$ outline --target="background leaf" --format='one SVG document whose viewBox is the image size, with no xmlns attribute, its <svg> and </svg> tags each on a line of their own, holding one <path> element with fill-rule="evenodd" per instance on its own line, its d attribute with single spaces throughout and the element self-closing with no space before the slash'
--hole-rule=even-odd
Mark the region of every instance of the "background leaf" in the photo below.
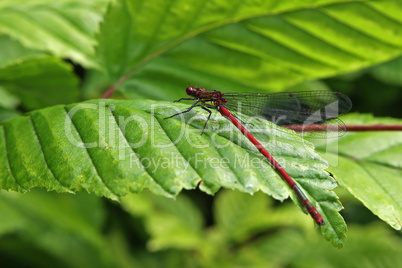
<svg viewBox="0 0 402 268">
<path fill-rule="evenodd" d="M 4 35 L 0 35 L 0 42 L 3 52 L 0 56 L 0 84 L 1 82 L 0 92 L 1 96 L 0 105 L 6 109 L 16 109 L 18 105 L 23 106 L 25 110 L 30 110 L 45 107 L 62 103 L 71 103 L 78 99 L 78 79 L 73 75 L 71 66 L 57 58 L 27 48 L 18 42 Z M 59 89 L 54 91 L 55 86 Z"/>
<path fill-rule="evenodd" d="M 174 248 L 187 250 L 198 249 L 200 245 L 205 244 L 201 231 L 204 224 L 201 213 L 188 197 L 181 195 L 175 200 L 149 194 L 145 193 L 138 195 L 131 194 L 122 198 L 122 206 L 131 214 L 145 219 L 145 227 L 153 238 L 148 243 L 149 250 L 156 251 L 173 247 Z"/>
<path fill-rule="evenodd" d="M 0 66 L 6 66 L 14 63 L 22 58 L 37 56 L 41 55 L 42 53 L 27 48 L 22 45 L 22 44 L 6 35 L 0 35 L 0 43 L 2 47 L 2 52 L 4 52 L 0 54 Z"/>
<path fill-rule="evenodd" d="M 6 90 L 13 95 L 18 97 L 21 104 L 29 110 L 34 109 L 41 108 L 62 103 L 68 103 L 72 102 L 78 98 L 78 81 L 72 73 L 71 67 L 56 58 L 43 56 L 41 57 L 26 58 L 0 68 L 0 81 Z M 54 85 L 58 85 L 58 91 L 54 90 Z"/>
<path fill-rule="evenodd" d="M 60 57 L 67 57 L 87 67 L 96 67 L 97 65 L 94 55 L 94 51 L 93 47 L 95 43 L 93 36 L 97 28 L 97 25 L 102 18 L 101 14 L 109 0 L 96 1 L 88 0 L 83 1 L 71 0 L 62 0 L 57 2 L 40 0 L 32 0 L 16 1 L 4 0 L 0 5 L 0 32 L 6 33 L 22 43 L 27 47 L 45 52 L 48 51 Z"/>
<path fill-rule="evenodd" d="M 105 217 L 103 209 L 100 200 L 84 194 L 79 194 L 73 199 L 69 196 L 58 194 L 57 196 L 48 194 L 44 195 L 39 191 L 34 191 L 23 196 L 16 193 L 7 193 L 3 192 L 0 196 L 0 208 L 2 215 L 10 215 L 6 222 L 12 223 L 12 228 L 10 225 L 7 231 L 11 233 L 18 232 L 22 234 L 19 239 L 20 243 L 19 246 L 25 245 L 26 249 L 38 247 L 44 251 L 37 252 L 45 258 L 50 258 L 49 263 L 55 263 L 59 265 L 88 265 L 91 267 L 97 265 L 104 266 L 107 256 L 106 244 L 100 233 L 100 228 L 103 224 Z M 0 243 L 0 251 L 4 251 L 21 250 L 15 242 L 11 241 L 7 243 Z M 32 259 L 33 255 L 29 254 L 18 258 L 27 259 Z M 1 228 L 4 233 L 4 222 Z M 41 266 L 41 261 L 36 264 Z M 72 253 L 66 255 L 66 251 Z"/>
<path fill-rule="evenodd" d="M 402 132 L 384 132 L 370 132 L 350 133 L 338 141 L 334 141 L 323 146 L 317 148 L 329 162 L 331 166 L 329 170 L 335 177 L 340 184 L 345 187 L 368 208 L 375 214 L 388 223 L 397 230 L 401 230 L 402 214 L 402 200 L 399 194 L 402 189 L 402 174 L 401 170 L 402 164 L 400 156 L 402 153 Z M 349 115 L 344 117 L 345 122 L 349 124 L 401 124 L 401 120 L 386 118 L 374 118 L 369 115 Z"/>
<path fill-rule="evenodd" d="M 270 1 L 259 3 L 220 1 L 214 4 L 208 2 L 202 3 L 198 1 L 165 1 L 155 0 L 146 2 L 136 1 L 121 1 L 114 3 L 108 11 L 101 26 L 102 35 L 98 36 L 99 47 L 98 54 L 112 84 L 116 84 L 130 98 L 146 97 L 156 99 L 178 99 L 181 94 L 178 88 L 185 88 L 186 83 L 224 91 L 252 90 L 257 91 L 268 90 L 273 91 L 291 86 L 306 80 L 328 77 L 355 70 L 399 56 L 402 50 L 401 19 L 396 14 L 402 7 L 397 1 L 325 1 L 281 3 Z"/>
<path fill-rule="evenodd" d="M 401 69 L 402 63 L 402 57 L 398 57 L 386 63 L 373 67 L 371 71 L 372 75 L 379 80 L 380 80 L 387 83 L 397 85 L 402 85 L 402 76 L 400 72 L 397 70 Z"/>
</svg>

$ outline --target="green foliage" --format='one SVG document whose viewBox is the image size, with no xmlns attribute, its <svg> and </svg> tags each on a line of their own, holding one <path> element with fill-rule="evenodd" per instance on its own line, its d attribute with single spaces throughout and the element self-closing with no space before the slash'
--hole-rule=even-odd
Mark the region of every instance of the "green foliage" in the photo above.
<svg viewBox="0 0 402 268">
<path fill-rule="evenodd" d="M 55 57 L 42 54 L 28 50 L 15 41 L 7 37 L 3 36 L 0 41 L 5 51 L 0 58 L 0 82 L 2 86 L 0 89 L 3 94 L 7 94 L 8 98 L 14 97 L 12 101 L 4 100 L 3 108 L 14 108 L 18 104 L 22 105 L 25 109 L 32 109 L 41 108 L 61 103 L 68 103 L 77 100 L 78 96 L 78 79 L 71 73 L 72 67 Z M 53 90 L 56 86 L 58 90 Z"/>
<path fill-rule="evenodd" d="M 401 166 L 402 168 L 402 159 L 400 158 L 402 147 L 402 132 L 391 132 L 359 133 L 350 133 L 345 137 L 336 142 L 331 143 L 317 149 L 323 152 L 323 156 L 330 162 L 331 166 L 329 170 L 341 185 L 346 187 L 351 193 L 365 204 L 370 210 L 397 230 L 401 229 L 402 208 L 401 210 L 402 199 L 399 193 L 402 177 Z M 379 124 L 401 124 L 402 120 L 387 118 L 374 118 L 369 115 L 361 115 L 351 114 L 343 118 L 345 122 L 350 125 Z"/>
<path fill-rule="evenodd" d="M 376 104 L 369 112 L 391 115 L 390 101 L 398 102 L 401 81 L 402 21 L 400 17 L 402 6 L 398 1 L 329 0 L 311 1 L 271 1 L 120 0 L 108 1 L 44 0 L 6 1 L 0 3 L 0 190 L 0 257 L 5 265 L 83 267 L 137 266 L 164 267 L 212 267 L 216 266 L 293 267 L 366 267 L 401 266 L 401 242 L 383 222 L 369 217 L 363 218 L 374 223 L 362 225 L 358 217 L 367 208 L 394 229 L 400 230 L 402 217 L 401 170 L 402 137 L 400 132 L 349 133 L 338 140 L 313 141 L 316 146 L 290 131 L 256 120 L 248 128 L 295 180 L 323 216 L 327 224 L 318 232 L 309 216 L 303 216 L 295 205 L 273 203 L 273 199 L 282 201 L 290 196 L 300 209 L 305 210 L 293 193 L 258 152 L 226 119 L 214 113 L 204 135 L 199 134 L 207 116 L 202 111 L 194 110 L 182 117 L 167 120 L 163 118 L 189 106 L 165 102 L 184 97 L 184 89 L 188 84 L 225 91 L 243 91 L 268 92 L 286 90 L 345 90 L 351 96 L 358 112 L 374 105 L 359 105 L 359 96 L 371 95 Z M 365 114 L 352 114 L 341 118 L 348 124 L 402 124 L 400 119 L 380 118 Z M 346 207 L 344 214 L 349 226 L 349 241 L 342 251 L 335 251 L 324 239 L 339 249 L 345 245 L 346 223 L 339 213 L 342 206 L 333 190 L 339 183 L 344 189 L 340 196 Z M 124 100 L 93 100 L 113 88 L 117 90 L 113 96 Z M 358 213 L 348 212 L 351 203 L 358 207 Z M 55 192 L 47 193 L 30 189 L 38 187 Z M 103 196 L 120 202 L 104 201 L 97 196 Z M 216 198 L 207 197 L 204 193 L 217 194 Z"/>
<path fill-rule="evenodd" d="M 341 251 L 335 250 L 321 238 L 319 233 L 311 227 L 310 219 L 306 216 L 301 218 L 294 206 L 289 203 L 278 207 L 273 205 L 272 199 L 261 193 L 253 195 L 227 190 L 218 193 L 215 199 L 212 213 L 216 220 L 214 224 L 206 225 L 204 205 L 197 205 L 187 192 L 174 200 L 147 193 L 126 195 L 121 201 L 121 206 L 131 217 L 124 216 L 121 210 L 114 210 L 106 225 L 106 216 L 110 211 L 104 202 L 94 196 L 81 193 L 74 195 L 48 193 L 33 191 L 24 195 L 4 192 L 0 195 L 0 215 L 8 215 L 7 220 L 0 223 L 0 233 L 5 234 L 0 241 L 0 255 L 4 263 L 13 260 L 28 267 L 54 265 L 65 267 L 108 267 L 112 266 L 121 267 L 140 266 L 161 267 L 219 267 L 236 265 L 242 267 L 281 267 L 285 266 L 300 267 L 340 267 L 346 264 L 350 267 L 360 267 L 363 263 L 370 267 L 399 267 L 402 263 L 402 242 L 383 224 L 375 223 L 364 226 L 353 224 L 349 226 L 348 244 Z"/>
<path fill-rule="evenodd" d="M 402 41 L 400 14 L 402 7 L 399 3 L 392 1 L 291 1 L 257 1 L 233 3 L 229 1 L 203 2 L 195 0 L 168 1 L 156 0 L 152 1 L 116 1 L 107 12 L 100 28 L 98 52 L 103 67 L 109 76 L 110 82 L 114 83 L 126 74 L 131 75 L 119 88 L 129 97 L 143 97 L 163 100 L 180 98 L 182 93 L 176 89 L 185 87 L 188 82 L 208 88 L 226 91 L 242 91 L 246 89 L 257 91 L 267 91 L 278 90 L 308 80 L 332 76 L 360 69 L 392 58 L 401 54 Z"/>
<path fill-rule="evenodd" d="M 102 19 L 102 14 L 109 0 L 71 0 L 49 1 L 44 0 L 22 1 L 4 0 L 0 6 L 0 29 L 2 33 L 9 35 L 26 47 L 32 49 L 42 52 L 49 52 L 61 58 L 69 58 L 87 67 L 94 67 L 98 66 L 94 51 L 95 40 L 93 36 L 97 29 L 99 23 Z"/>
<path fill-rule="evenodd" d="M 3 123 L 0 145 L 2 155 L 1 170 L 1 188 L 6 190 L 25 191 L 35 187 L 42 187 L 60 192 L 74 192 L 82 190 L 115 199 L 130 192 L 140 192 L 145 188 L 156 194 L 174 197 L 183 189 L 194 189 L 199 183 L 202 191 L 213 194 L 223 187 L 253 193 L 260 190 L 280 200 L 286 199 L 291 191 L 259 153 L 242 135 L 233 136 L 234 128 L 226 119 L 218 115 L 211 119 L 218 128 L 200 137 L 199 129 L 204 119 L 195 121 L 193 127 L 188 128 L 179 120 L 164 120 L 165 116 L 174 113 L 174 109 L 167 109 L 168 103 L 141 101 L 94 100 L 77 105 L 57 106 L 31 112 L 27 116 L 11 119 Z M 339 248 L 344 242 L 346 227 L 338 212 L 341 207 L 337 198 L 331 190 L 337 183 L 324 171 L 328 166 L 313 150 L 313 146 L 289 131 L 278 131 L 271 122 L 254 122 L 254 126 L 250 128 L 256 132 L 264 130 L 264 135 L 256 134 L 258 139 L 287 170 L 290 175 L 294 177 L 323 215 L 328 224 L 322 228 L 325 237 Z M 186 116 L 193 119 L 195 112 Z M 177 109 L 183 108 L 181 104 Z M 292 194 L 293 199 L 298 199 Z"/>
</svg>

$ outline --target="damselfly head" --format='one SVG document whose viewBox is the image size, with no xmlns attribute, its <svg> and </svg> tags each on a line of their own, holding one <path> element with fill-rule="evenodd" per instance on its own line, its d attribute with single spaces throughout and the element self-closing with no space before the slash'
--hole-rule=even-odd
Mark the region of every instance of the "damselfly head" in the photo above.
<svg viewBox="0 0 402 268">
<path fill-rule="evenodd" d="M 190 86 L 191 87 L 187 87 L 186 90 L 186 94 L 191 96 L 192 95 L 196 92 L 196 88 L 195 90 L 194 88 Z"/>
<path fill-rule="evenodd" d="M 186 90 L 186 94 L 192 96 L 196 96 L 198 92 L 203 92 L 206 90 L 202 88 L 193 87 L 189 86 L 191 87 L 187 87 Z"/>
</svg>

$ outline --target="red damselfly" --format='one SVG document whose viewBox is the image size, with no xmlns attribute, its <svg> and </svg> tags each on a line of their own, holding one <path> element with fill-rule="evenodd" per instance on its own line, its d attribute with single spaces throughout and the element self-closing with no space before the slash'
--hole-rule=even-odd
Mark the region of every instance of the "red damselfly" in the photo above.
<svg viewBox="0 0 402 268">
<path fill-rule="evenodd" d="M 186 110 L 168 117 L 169 118 L 191 111 L 195 107 L 200 106 L 209 113 L 207 120 L 201 133 L 203 133 L 212 113 L 209 107 L 218 110 L 220 114 L 233 123 L 255 146 L 266 158 L 274 168 L 296 194 L 301 202 L 318 225 L 324 225 L 325 223 L 321 215 L 308 199 L 296 183 L 272 156 L 236 118 L 239 115 L 244 114 L 250 116 L 257 116 L 275 123 L 275 124 L 292 129 L 312 127 L 313 131 L 319 126 L 326 126 L 319 128 L 321 132 L 326 131 L 333 133 L 337 136 L 343 135 L 346 130 L 344 123 L 337 117 L 348 112 L 352 106 L 350 99 L 345 95 L 339 92 L 321 91 L 264 94 L 262 93 L 222 93 L 219 91 L 207 91 L 202 88 L 188 87 L 185 92 L 192 98 L 182 98 L 176 101 L 187 100 L 195 100 L 195 102 Z"/>
</svg>

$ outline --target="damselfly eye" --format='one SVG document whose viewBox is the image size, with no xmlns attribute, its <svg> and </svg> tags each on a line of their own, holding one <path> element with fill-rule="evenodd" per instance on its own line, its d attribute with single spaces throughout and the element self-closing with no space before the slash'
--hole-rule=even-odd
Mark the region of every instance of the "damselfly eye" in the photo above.
<svg viewBox="0 0 402 268">
<path fill-rule="evenodd" d="M 193 87 L 187 87 L 186 92 L 186 94 L 190 95 L 190 96 L 194 94 L 196 91 Z"/>
</svg>

